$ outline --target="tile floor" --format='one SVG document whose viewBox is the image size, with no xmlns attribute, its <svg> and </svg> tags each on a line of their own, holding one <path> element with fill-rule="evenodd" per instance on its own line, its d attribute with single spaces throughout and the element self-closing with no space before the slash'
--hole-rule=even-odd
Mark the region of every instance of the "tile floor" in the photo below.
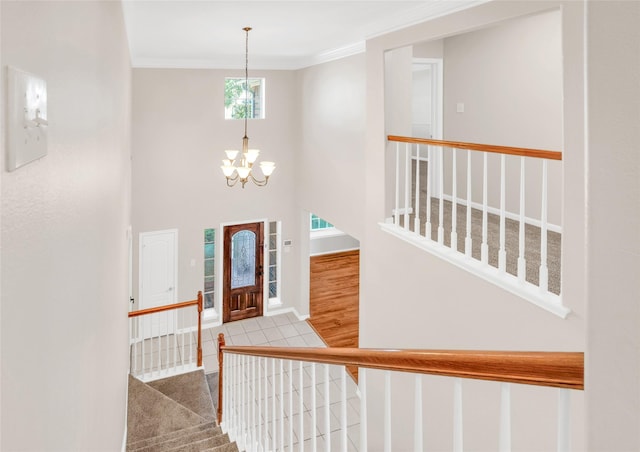
<svg viewBox="0 0 640 452">
<path fill-rule="evenodd" d="M 313 405 L 312 401 L 313 377 L 315 373 L 316 447 L 320 450 L 325 450 L 325 441 L 329 438 L 333 451 L 341 448 L 341 391 L 342 367 L 328 366 L 329 381 L 325 383 L 325 365 L 302 364 L 303 377 L 300 383 L 300 363 L 284 361 L 282 367 L 282 377 L 280 377 L 280 361 L 276 360 L 275 370 L 272 364 L 267 364 L 267 377 L 268 392 L 272 394 L 274 380 L 276 389 L 275 404 L 272 396 L 267 398 L 267 408 L 256 409 L 261 419 L 267 418 L 267 432 L 261 427 L 255 429 L 254 434 L 271 442 L 270 449 L 281 450 L 299 450 L 300 437 L 304 438 L 304 449 L 313 450 Z M 254 318 L 225 324 L 218 327 L 203 329 L 203 362 L 206 373 L 218 372 L 217 337 L 220 332 L 224 333 L 226 343 L 230 345 L 257 345 L 311 347 L 325 347 L 324 343 L 306 321 L 301 321 L 293 314 L 288 313 L 275 316 Z M 347 373 L 345 380 L 346 384 L 347 451 L 357 451 L 359 442 L 359 416 L 360 400 L 357 394 L 357 386 Z M 264 375 L 265 360 L 259 360 L 255 372 Z M 325 422 L 327 401 L 329 405 L 330 424 L 328 434 Z M 302 403 L 303 423 L 300 427 L 300 403 Z M 249 381 L 249 392 L 253 387 Z M 273 423 L 276 419 L 275 432 Z M 273 444 L 274 436 L 277 444 Z M 327 400 L 327 385 L 329 396 Z"/>
</svg>

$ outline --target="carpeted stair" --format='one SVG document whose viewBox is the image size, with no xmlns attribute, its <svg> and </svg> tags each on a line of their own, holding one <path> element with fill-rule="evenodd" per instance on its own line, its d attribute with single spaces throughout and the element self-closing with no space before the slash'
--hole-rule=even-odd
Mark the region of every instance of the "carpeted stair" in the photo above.
<svg viewBox="0 0 640 452">
<path fill-rule="evenodd" d="M 203 370 L 197 371 L 151 382 L 146 384 L 129 375 L 129 387 L 127 439 L 127 451 L 134 452 L 199 452 L 204 451 L 227 452 L 238 451 L 236 444 L 230 442 L 228 436 L 222 432 L 215 419 L 215 413 L 209 388 Z"/>
</svg>

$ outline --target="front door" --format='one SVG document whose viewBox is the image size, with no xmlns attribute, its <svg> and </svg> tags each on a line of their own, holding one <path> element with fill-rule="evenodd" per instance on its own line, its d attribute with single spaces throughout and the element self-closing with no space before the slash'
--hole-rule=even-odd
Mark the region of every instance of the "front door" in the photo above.
<svg viewBox="0 0 640 452">
<path fill-rule="evenodd" d="M 258 223 L 242 224 L 225 227 L 224 238 L 224 263 L 223 322 L 229 322 L 263 315 L 263 223 Z"/>
</svg>

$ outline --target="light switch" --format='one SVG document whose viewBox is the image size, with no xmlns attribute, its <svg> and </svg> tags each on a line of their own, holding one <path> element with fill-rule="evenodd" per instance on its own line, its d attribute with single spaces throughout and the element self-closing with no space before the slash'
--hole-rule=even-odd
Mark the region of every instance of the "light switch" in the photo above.
<svg viewBox="0 0 640 452">
<path fill-rule="evenodd" d="M 47 154 L 47 86 L 44 80 L 26 72 L 8 66 L 7 72 L 8 88 L 7 130 L 8 140 L 8 147 L 7 170 L 12 171 L 42 157 Z"/>
<path fill-rule="evenodd" d="M 193 267 L 197 266 L 196 265 L 196 260 L 193 258 L 191 258 L 190 262 L 190 266 Z"/>
<path fill-rule="evenodd" d="M 465 109 L 465 106 L 463 102 L 458 102 L 456 105 L 456 112 L 459 113 L 464 113 Z"/>
</svg>

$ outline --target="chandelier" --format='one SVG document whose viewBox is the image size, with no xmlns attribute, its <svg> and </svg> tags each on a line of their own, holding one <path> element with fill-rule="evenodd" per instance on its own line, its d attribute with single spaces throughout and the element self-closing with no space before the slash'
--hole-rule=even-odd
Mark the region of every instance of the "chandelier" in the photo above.
<svg viewBox="0 0 640 452">
<path fill-rule="evenodd" d="M 269 178 L 275 169 L 275 162 L 263 161 L 259 165 L 265 179 L 260 179 L 255 177 L 253 171 L 253 167 L 260 153 L 259 149 L 249 149 L 249 139 L 247 135 L 247 124 L 249 113 L 249 95 L 248 72 L 248 37 L 251 27 L 245 27 L 246 39 L 245 68 L 245 85 L 244 134 L 242 141 L 242 156 L 238 159 L 239 150 L 225 150 L 227 159 L 223 159 L 223 164 L 221 168 L 226 178 L 227 186 L 232 187 L 240 181 L 242 189 L 249 180 L 258 186 L 265 186 L 268 182 Z"/>
</svg>

